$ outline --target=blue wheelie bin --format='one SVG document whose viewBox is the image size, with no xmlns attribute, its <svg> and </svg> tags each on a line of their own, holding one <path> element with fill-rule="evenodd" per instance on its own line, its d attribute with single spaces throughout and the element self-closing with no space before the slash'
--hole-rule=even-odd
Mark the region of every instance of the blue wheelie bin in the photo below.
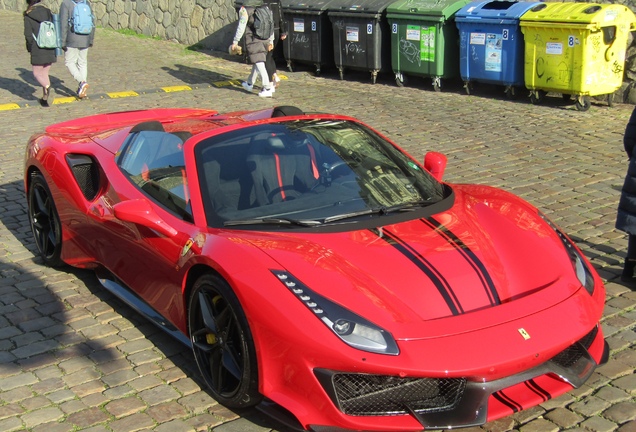
<svg viewBox="0 0 636 432">
<path fill-rule="evenodd" d="M 524 43 L 523 34 L 520 27 L 520 17 L 540 2 L 523 2 L 495 0 L 471 2 L 458 11 L 455 17 L 455 22 L 460 34 L 459 53 L 460 73 L 466 92 L 470 94 L 472 87 L 472 82 L 481 82 L 505 86 L 505 92 L 510 98 L 519 94 L 524 85 Z"/>
</svg>

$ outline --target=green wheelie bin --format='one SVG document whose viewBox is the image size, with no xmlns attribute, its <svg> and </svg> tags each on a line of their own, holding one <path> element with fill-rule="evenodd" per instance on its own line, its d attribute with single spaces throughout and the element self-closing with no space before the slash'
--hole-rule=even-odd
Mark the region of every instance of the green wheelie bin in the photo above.
<svg viewBox="0 0 636 432">
<path fill-rule="evenodd" d="M 428 77 L 432 78 L 433 86 L 436 91 L 441 91 L 442 79 L 453 78 L 459 76 L 458 43 L 459 33 L 454 21 L 455 14 L 471 0 L 399 0 L 389 5 L 387 12 L 391 35 L 391 62 L 397 85 L 403 86 L 407 75 Z"/>
</svg>

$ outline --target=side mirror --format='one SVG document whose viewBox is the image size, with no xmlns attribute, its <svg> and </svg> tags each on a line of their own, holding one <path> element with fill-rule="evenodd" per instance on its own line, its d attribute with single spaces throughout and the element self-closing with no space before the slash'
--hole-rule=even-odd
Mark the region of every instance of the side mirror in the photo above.
<svg viewBox="0 0 636 432">
<path fill-rule="evenodd" d="M 114 205 L 113 208 L 115 217 L 123 221 L 141 225 L 157 231 L 167 237 L 173 237 L 178 234 L 177 230 L 167 224 L 164 220 L 160 218 L 148 202 L 142 199 L 123 201 Z"/>
<path fill-rule="evenodd" d="M 437 152 L 428 152 L 425 156 L 424 163 L 424 167 L 433 177 L 439 181 L 442 181 L 445 169 L 447 165 L 447 158 L 444 154 Z"/>
</svg>

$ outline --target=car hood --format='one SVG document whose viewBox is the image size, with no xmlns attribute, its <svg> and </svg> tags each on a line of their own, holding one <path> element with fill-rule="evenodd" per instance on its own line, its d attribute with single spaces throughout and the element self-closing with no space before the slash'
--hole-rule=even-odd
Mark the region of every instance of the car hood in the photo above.
<svg viewBox="0 0 636 432">
<path fill-rule="evenodd" d="M 482 186 L 455 186 L 455 202 L 449 210 L 427 217 L 370 229 L 333 233 L 268 233 L 266 241 L 258 241 L 258 247 L 280 264 L 279 270 L 288 271 L 309 288 L 393 332 L 395 338 L 436 337 L 494 325 L 534 313 L 563 301 L 581 287 L 562 242 L 534 207 L 504 191 Z M 428 326 L 430 331 L 422 331 L 422 322 L 448 320 L 445 326 Z"/>
</svg>

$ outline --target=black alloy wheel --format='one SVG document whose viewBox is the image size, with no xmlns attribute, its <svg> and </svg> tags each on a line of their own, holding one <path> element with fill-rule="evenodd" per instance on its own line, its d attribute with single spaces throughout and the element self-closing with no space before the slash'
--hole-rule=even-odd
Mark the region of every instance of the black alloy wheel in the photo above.
<svg viewBox="0 0 636 432">
<path fill-rule="evenodd" d="M 221 278 L 213 274 L 208 274 L 199 278 L 194 285 L 190 299 L 188 313 L 189 332 L 194 355 L 200 371 L 213 397 L 222 404 L 230 408 L 246 408 L 257 404 L 263 399 L 258 390 L 258 371 L 255 350 L 248 323 L 238 299 L 228 284 Z"/>
<path fill-rule="evenodd" d="M 29 221 L 38 251 L 46 266 L 54 267 L 58 267 L 64 264 L 61 259 L 62 243 L 62 232 L 60 219 L 49 188 L 43 175 L 39 173 L 33 176 L 28 192 L 28 211 Z"/>
</svg>

